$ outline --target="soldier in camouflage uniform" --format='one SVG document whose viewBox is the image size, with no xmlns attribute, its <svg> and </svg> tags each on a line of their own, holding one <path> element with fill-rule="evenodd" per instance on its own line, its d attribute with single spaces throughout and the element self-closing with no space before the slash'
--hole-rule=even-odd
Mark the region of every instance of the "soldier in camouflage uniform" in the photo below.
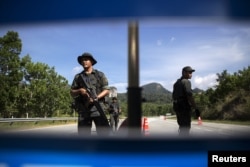
<svg viewBox="0 0 250 167">
<path fill-rule="evenodd" d="M 92 103 L 94 99 L 89 98 L 89 96 L 83 83 L 83 78 L 87 84 L 87 86 L 92 88 L 96 92 L 98 100 L 104 111 L 105 107 L 104 102 L 105 102 L 105 98 L 109 93 L 109 89 L 108 81 L 104 73 L 93 68 L 93 66 L 98 62 L 94 58 L 90 53 L 84 53 L 77 58 L 79 64 L 82 65 L 84 70 L 82 72 L 75 75 L 73 82 L 71 86 L 71 92 L 70 90 L 71 95 L 75 100 L 75 106 L 78 113 L 78 134 L 87 135 L 91 135 L 92 120 L 95 123 L 96 129 L 98 135 L 108 135 L 110 131 L 110 127 L 104 126 L 103 119 L 100 114 Z"/>
<path fill-rule="evenodd" d="M 111 126 L 113 130 L 113 131 L 117 131 L 117 129 L 119 121 L 119 115 L 121 110 L 118 102 L 116 97 L 114 97 L 113 96 L 112 101 L 109 105 L 110 121 Z"/>
<path fill-rule="evenodd" d="M 196 106 L 193 96 L 192 90 L 191 87 L 191 82 L 188 80 L 192 78 L 192 74 L 195 70 L 190 67 L 191 66 L 187 66 L 182 69 L 182 77 L 176 81 L 173 87 L 173 92 L 172 96 L 173 100 L 173 107 L 177 117 L 177 122 L 179 126 L 179 134 L 182 135 L 189 135 L 190 130 L 191 126 L 191 113 L 193 107 L 195 110 L 196 116 L 199 117 L 200 113 Z"/>
</svg>

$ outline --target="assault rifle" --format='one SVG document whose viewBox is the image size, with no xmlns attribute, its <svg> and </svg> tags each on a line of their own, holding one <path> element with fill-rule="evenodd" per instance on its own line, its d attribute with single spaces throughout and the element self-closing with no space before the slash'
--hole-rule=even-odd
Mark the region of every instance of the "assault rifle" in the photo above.
<svg viewBox="0 0 250 167">
<path fill-rule="evenodd" d="M 110 127 L 109 121 L 108 120 L 99 102 L 98 103 L 98 99 L 96 93 L 93 89 L 93 88 L 87 86 L 87 83 L 85 81 L 83 76 L 81 75 L 83 82 L 83 86 L 85 87 L 88 94 L 91 99 L 93 99 L 93 103 L 96 108 L 99 112 L 102 118 L 103 118 L 103 122 L 105 126 Z"/>
</svg>

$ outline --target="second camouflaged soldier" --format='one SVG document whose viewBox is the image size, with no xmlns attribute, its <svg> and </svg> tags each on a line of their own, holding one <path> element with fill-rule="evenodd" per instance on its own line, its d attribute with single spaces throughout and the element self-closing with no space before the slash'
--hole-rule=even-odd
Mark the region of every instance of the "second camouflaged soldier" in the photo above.
<svg viewBox="0 0 250 167">
<path fill-rule="evenodd" d="M 110 122 L 111 128 L 112 126 L 113 131 L 117 131 L 119 120 L 119 115 L 121 110 L 118 102 L 116 97 L 114 97 L 113 96 L 112 101 L 109 105 Z"/>
</svg>

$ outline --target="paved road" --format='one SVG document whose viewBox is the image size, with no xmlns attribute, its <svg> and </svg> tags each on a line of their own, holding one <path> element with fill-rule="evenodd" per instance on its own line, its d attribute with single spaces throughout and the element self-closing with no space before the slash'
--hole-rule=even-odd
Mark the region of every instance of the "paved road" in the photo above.
<svg viewBox="0 0 250 167">
<path fill-rule="evenodd" d="M 250 126 L 236 125 L 226 124 L 216 123 L 198 122 L 197 120 L 193 120 L 195 121 L 192 121 L 191 130 L 191 136 L 198 137 L 233 137 L 245 135 L 250 135 Z M 155 135 L 170 136 L 174 136 L 172 137 L 178 136 L 178 128 L 176 120 L 170 119 L 162 120 L 164 119 L 156 118 L 152 118 L 150 119 L 149 120 L 149 126 L 150 134 Z"/>
<path fill-rule="evenodd" d="M 243 135 L 250 135 L 250 126 L 232 125 L 228 124 L 210 123 L 202 122 L 202 124 L 199 124 L 197 120 L 192 121 L 191 136 L 198 137 L 231 137 L 235 137 Z M 159 117 L 154 117 L 156 118 L 148 118 L 148 134 L 149 136 L 170 137 L 174 137 L 178 136 L 178 127 L 176 121 L 177 120 L 169 119 L 163 119 Z M 25 134 L 30 134 L 35 135 L 33 134 L 42 135 L 49 135 L 56 136 L 54 135 L 71 136 L 77 136 L 77 125 L 75 124 L 69 124 L 67 125 L 63 125 L 47 127 L 37 128 L 33 129 L 21 130 L 14 132 L 10 132 L 12 133 Z M 92 131 L 92 135 L 96 135 L 95 127 L 93 124 Z"/>
</svg>

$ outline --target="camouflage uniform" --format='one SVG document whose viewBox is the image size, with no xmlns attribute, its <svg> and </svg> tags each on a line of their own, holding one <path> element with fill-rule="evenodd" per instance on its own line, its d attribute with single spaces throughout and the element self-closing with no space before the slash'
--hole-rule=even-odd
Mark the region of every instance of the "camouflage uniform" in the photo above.
<svg viewBox="0 0 250 167">
<path fill-rule="evenodd" d="M 182 134 L 186 135 L 190 133 L 189 132 L 191 127 L 191 106 L 188 101 L 188 96 L 192 96 L 191 82 L 187 79 L 183 78 L 179 78 L 174 85 L 173 92 L 173 107 L 177 117 L 177 122 L 179 126 L 179 133 Z"/>
<path fill-rule="evenodd" d="M 75 98 L 75 101 L 76 109 L 78 113 L 78 132 L 81 134 L 90 135 L 91 131 L 92 121 L 94 121 L 96 128 L 97 133 L 102 135 L 107 134 L 108 134 L 107 130 L 108 128 L 107 127 L 103 127 L 103 119 L 100 115 L 95 106 L 91 103 L 89 103 L 89 99 L 87 96 L 83 96 L 79 95 L 79 96 Z M 84 88 L 83 79 L 85 79 L 85 81 L 88 85 L 90 87 L 98 94 L 104 90 L 107 89 L 109 90 L 108 81 L 106 77 L 103 72 L 93 69 L 92 73 L 91 74 L 87 74 L 83 71 L 75 76 L 75 77 L 71 86 L 71 89 L 75 89 Z M 103 98 L 98 100 L 100 104 L 104 111 L 105 111 L 105 107 L 104 102 L 105 102 L 105 98 Z"/>
<path fill-rule="evenodd" d="M 117 131 L 117 129 L 119 121 L 119 115 L 120 107 L 118 102 L 117 101 L 113 101 L 113 100 L 117 100 L 115 96 L 114 98 L 113 96 L 112 101 L 109 105 L 110 121 L 111 126 L 113 130 L 113 131 Z"/>
</svg>

